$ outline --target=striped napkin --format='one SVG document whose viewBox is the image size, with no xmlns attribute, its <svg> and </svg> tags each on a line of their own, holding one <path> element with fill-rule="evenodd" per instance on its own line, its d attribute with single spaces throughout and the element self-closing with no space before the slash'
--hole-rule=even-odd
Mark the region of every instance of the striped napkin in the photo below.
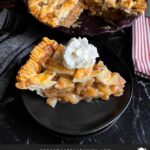
<svg viewBox="0 0 150 150">
<path fill-rule="evenodd" d="M 133 33 L 133 40 L 132 49 L 132 55 L 134 67 L 135 74 L 145 78 L 150 79 L 150 18 L 146 18 L 144 13 L 143 15 L 138 18 L 133 25 L 132 29 Z"/>
</svg>

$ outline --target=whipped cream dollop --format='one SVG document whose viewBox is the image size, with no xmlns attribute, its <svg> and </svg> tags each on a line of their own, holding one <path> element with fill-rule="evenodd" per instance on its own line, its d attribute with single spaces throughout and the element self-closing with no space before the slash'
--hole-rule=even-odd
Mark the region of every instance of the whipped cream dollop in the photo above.
<svg viewBox="0 0 150 150">
<path fill-rule="evenodd" d="M 68 43 L 64 50 L 63 57 L 64 62 L 63 60 L 63 62 L 64 66 L 68 68 L 69 69 L 74 69 L 87 68 L 94 65 L 96 61 L 96 58 L 100 56 L 99 55 L 97 51 L 97 49 L 94 45 L 90 44 L 89 43 L 87 38 L 80 38 L 80 36 L 77 40 L 77 38 L 72 38 Z"/>
</svg>

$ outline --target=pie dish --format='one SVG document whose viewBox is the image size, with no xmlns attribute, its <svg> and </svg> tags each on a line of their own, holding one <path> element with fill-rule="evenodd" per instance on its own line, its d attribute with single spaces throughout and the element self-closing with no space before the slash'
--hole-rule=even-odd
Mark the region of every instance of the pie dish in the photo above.
<svg viewBox="0 0 150 150">
<path fill-rule="evenodd" d="M 34 48 L 31 52 L 30 56 L 26 64 L 21 67 L 16 78 L 17 81 L 15 86 L 19 89 L 27 90 L 36 91 L 38 95 L 47 98 L 47 104 L 55 108 L 57 101 L 65 102 L 69 103 L 76 104 L 80 101 L 86 100 L 87 101 L 93 100 L 93 98 L 100 98 L 104 100 L 108 100 L 111 95 L 116 96 L 120 96 L 123 94 L 126 81 L 119 73 L 115 72 L 111 72 L 104 64 L 101 60 L 97 62 L 93 65 L 87 68 L 73 69 L 69 69 L 64 66 L 62 62 L 63 57 L 62 57 L 65 47 L 64 45 L 58 44 L 55 40 L 51 40 L 46 37 L 44 37 L 42 41 L 36 46 Z"/>
<path fill-rule="evenodd" d="M 74 24 L 78 19 L 82 13 L 86 10 L 88 11 L 90 15 L 102 17 L 103 18 L 107 21 L 115 25 L 118 20 L 122 20 L 127 18 L 130 16 L 137 16 L 143 13 L 147 7 L 146 0 L 54 0 L 27 0 L 27 5 L 29 9 L 29 12 L 40 21 L 52 27 L 58 27 L 62 26 L 63 27 L 69 28 L 74 25 Z"/>
</svg>

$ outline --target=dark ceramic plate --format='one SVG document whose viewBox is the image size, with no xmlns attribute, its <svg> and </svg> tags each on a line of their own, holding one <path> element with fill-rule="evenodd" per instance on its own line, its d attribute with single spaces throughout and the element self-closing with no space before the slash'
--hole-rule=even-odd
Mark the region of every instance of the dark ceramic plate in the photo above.
<svg viewBox="0 0 150 150">
<path fill-rule="evenodd" d="M 109 101 L 103 101 L 99 99 L 93 101 L 89 103 L 83 101 L 75 105 L 69 104 L 64 104 L 59 102 L 54 109 L 45 104 L 45 99 L 38 96 L 34 93 L 29 91 L 23 91 L 22 94 L 22 98 L 25 106 L 30 114 L 37 122 L 51 131 L 64 135 L 77 136 L 81 136 L 90 134 L 95 133 L 105 128 L 112 123 L 118 117 L 122 114 L 127 107 L 131 99 L 132 93 L 132 78 L 128 68 L 127 67 L 119 57 L 117 56 L 112 52 L 108 50 L 102 50 L 98 48 L 99 50 L 100 55 L 100 59 L 103 60 L 110 70 L 119 72 L 126 80 L 127 82 L 125 86 L 125 90 L 123 95 L 120 97 L 110 97 Z"/>
<path fill-rule="evenodd" d="M 119 120 L 120 116 L 116 118 L 111 122 L 111 123 L 105 126 L 105 127 L 101 129 L 96 132 L 90 134 L 82 135 L 71 135 L 61 134 L 57 132 L 57 133 L 44 127 L 45 128 L 40 128 L 42 129 L 46 132 L 47 132 L 54 135 L 55 136 L 60 137 L 64 139 L 69 139 L 69 140 L 78 138 L 76 139 L 78 139 L 82 138 L 81 139 L 90 137 L 91 136 L 95 135 L 99 135 L 107 131 Z"/>
</svg>

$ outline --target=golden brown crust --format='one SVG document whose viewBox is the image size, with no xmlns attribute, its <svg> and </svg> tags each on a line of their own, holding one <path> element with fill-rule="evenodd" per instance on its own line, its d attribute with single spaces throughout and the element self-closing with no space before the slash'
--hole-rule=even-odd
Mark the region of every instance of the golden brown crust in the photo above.
<svg viewBox="0 0 150 150">
<path fill-rule="evenodd" d="M 74 69 L 69 69 L 65 67 L 64 66 L 62 62 L 63 62 L 62 55 L 64 48 L 64 46 L 60 46 L 58 49 L 57 48 L 55 52 L 52 57 L 53 58 L 49 58 L 45 64 L 45 68 L 52 71 L 53 72 L 61 74 L 73 75 L 75 71 Z"/>
<path fill-rule="evenodd" d="M 100 61 L 93 66 L 88 68 L 78 69 L 69 69 L 63 66 L 63 56 L 64 46 L 59 44 L 55 41 L 47 38 L 43 38 L 43 40 L 32 50 L 29 58 L 25 65 L 21 67 L 16 78 L 17 80 L 16 87 L 19 89 L 26 89 L 37 92 L 37 94 L 47 98 L 47 104 L 53 107 L 56 105 L 57 101 L 61 101 L 68 102 L 74 104 L 78 103 L 81 100 L 85 100 L 93 98 L 100 98 L 104 100 L 108 100 L 111 95 L 118 96 L 122 95 L 124 90 L 123 89 L 126 81 L 121 77 L 119 73 L 112 72 L 106 67 L 102 61 Z"/>
<path fill-rule="evenodd" d="M 83 4 L 82 6 L 79 0 L 54 0 L 56 1 L 50 0 L 37 0 L 39 1 L 33 0 L 29 0 L 28 3 L 29 12 L 40 21 L 46 24 L 47 24 L 52 27 L 62 26 L 69 27 L 75 22 L 80 14 L 83 10 Z M 67 18 L 71 16 L 75 17 L 69 20 Z M 76 9 L 77 11 L 74 10 Z"/>
<path fill-rule="evenodd" d="M 94 8 L 98 7 L 100 12 L 101 10 L 102 12 L 109 9 L 110 8 L 115 9 L 119 9 L 128 13 L 131 15 L 133 14 L 137 14 L 141 13 L 140 14 L 144 12 L 147 6 L 146 0 L 85 0 L 85 2 L 88 6 L 86 7 L 89 7 L 90 11 L 92 11 L 92 13 L 96 14 L 98 14 L 98 10 Z M 95 13 L 94 12 L 95 10 Z"/>
<path fill-rule="evenodd" d="M 136 2 L 132 7 L 133 13 L 137 13 L 141 14 L 142 13 L 146 10 L 147 6 L 147 4 L 145 0 L 136 0 Z"/>
<path fill-rule="evenodd" d="M 72 10 L 67 18 L 66 18 L 60 22 L 60 26 L 69 27 L 75 23 L 78 19 L 80 15 L 83 11 L 83 7 L 84 7 L 83 3 L 79 2 L 77 6 L 73 9 Z"/>
<path fill-rule="evenodd" d="M 90 66 L 92 67 L 81 69 L 77 69 L 73 77 L 73 81 L 76 82 L 85 82 L 89 80 L 90 78 L 91 80 L 91 76 L 93 69 L 94 66 Z"/>
<path fill-rule="evenodd" d="M 22 66 L 18 73 L 17 78 L 16 76 L 17 84 L 16 82 L 16 87 L 22 89 L 26 88 L 26 83 L 27 85 L 28 80 L 32 78 L 40 73 L 42 68 L 42 64 L 44 67 L 44 65 L 49 57 L 53 54 L 54 50 L 60 47 L 57 42 L 53 40 L 49 40 L 49 39 L 45 37 L 37 46 L 35 46 L 33 50 L 32 50 L 28 60 L 24 66 Z"/>
</svg>

